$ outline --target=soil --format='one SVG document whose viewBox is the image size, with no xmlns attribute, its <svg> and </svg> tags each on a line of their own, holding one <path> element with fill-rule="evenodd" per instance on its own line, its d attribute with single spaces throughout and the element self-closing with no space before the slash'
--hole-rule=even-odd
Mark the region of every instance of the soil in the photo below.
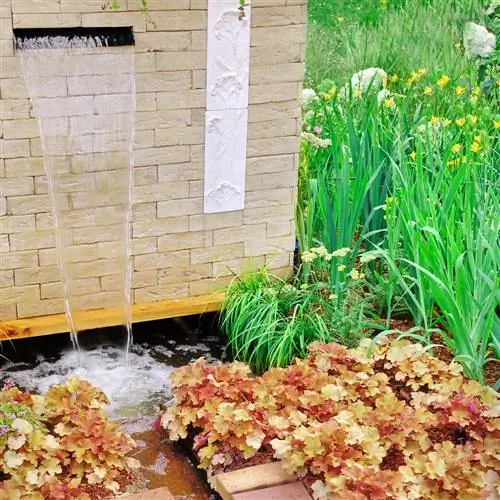
<svg viewBox="0 0 500 500">
<path fill-rule="evenodd" d="M 443 345 L 443 340 L 439 334 L 435 333 L 431 335 L 431 343 L 440 345 L 440 347 L 435 347 L 432 352 L 437 358 L 447 363 L 451 363 L 454 357 L 452 353 L 447 347 Z M 484 368 L 486 385 L 493 387 L 500 379 L 500 362 L 489 362 Z M 416 325 L 406 318 L 401 320 L 391 320 L 390 328 L 402 332 L 408 331 Z M 410 337 L 408 340 L 413 341 Z"/>
</svg>

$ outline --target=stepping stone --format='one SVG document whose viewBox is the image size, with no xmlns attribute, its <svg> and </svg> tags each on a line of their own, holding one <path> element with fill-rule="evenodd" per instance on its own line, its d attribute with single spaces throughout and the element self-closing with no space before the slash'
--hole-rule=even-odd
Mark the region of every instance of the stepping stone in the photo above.
<svg viewBox="0 0 500 500">
<path fill-rule="evenodd" d="M 238 498 L 234 495 L 259 490 L 289 483 L 297 483 L 296 476 L 286 474 L 278 461 L 237 470 L 216 475 L 210 482 L 215 491 L 221 496 L 223 500 L 232 500 Z M 255 499 L 266 497 L 250 497 Z M 287 497 L 280 497 L 283 499 Z M 303 498 L 309 498 L 308 496 Z"/>
<path fill-rule="evenodd" d="M 312 500 L 307 490 L 302 483 L 296 482 L 262 489 L 239 493 L 232 496 L 233 500 Z"/>
<path fill-rule="evenodd" d="M 175 500 L 174 497 L 166 487 L 154 489 L 153 490 L 145 491 L 121 497 L 125 500 Z"/>
</svg>

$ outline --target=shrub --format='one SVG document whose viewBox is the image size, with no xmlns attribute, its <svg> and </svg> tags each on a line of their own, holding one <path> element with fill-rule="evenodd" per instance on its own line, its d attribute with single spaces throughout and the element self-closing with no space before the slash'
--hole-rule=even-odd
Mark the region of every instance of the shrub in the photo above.
<svg viewBox="0 0 500 500">
<path fill-rule="evenodd" d="M 120 491 L 132 468 L 137 466 L 136 461 L 125 455 L 134 448 L 134 443 L 128 435 L 118 431 L 118 425 L 109 422 L 101 409 L 108 402 L 105 395 L 86 381 L 71 379 L 64 384 L 51 387 L 44 398 L 20 390 L 11 383 L 7 383 L 0 392 L 0 469 L 2 477 L 0 488 L 0 499 L 11 500 L 27 498 L 34 500 L 47 498 L 56 499 L 90 499 L 87 489 L 91 488 L 98 491 L 103 498 Z"/>
<path fill-rule="evenodd" d="M 296 357 L 306 357 L 308 345 L 314 342 L 329 342 L 334 340 L 354 347 L 372 325 L 363 314 L 368 301 L 360 296 L 359 289 L 362 285 L 364 275 L 352 267 L 351 274 L 355 279 L 345 273 L 341 298 L 331 290 L 324 265 L 330 266 L 324 256 L 327 250 L 323 247 L 313 248 L 310 254 L 316 258 L 314 262 L 305 264 L 308 268 L 307 279 L 301 271 L 297 277 L 289 282 L 268 274 L 265 269 L 258 272 L 236 277 L 227 289 L 221 315 L 221 326 L 228 339 L 228 344 L 235 359 L 247 362 L 256 373 L 261 373 L 270 367 L 285 367 Z"/>
<path fill-rule="evenodd" d="M 485 483 L 485 475 L 495 476 L 500 467 L 497 451 L 500 437 L 499 397 L 493 390 L 463 379 L 458 363 L 449 365 L 428 355 L 418 344 L 385 339 L 370 357 L 368 341 L 355 350 L 335 344 L 312 346 L 308 358 L 284 369 L 273 369 L 258 378 L 252 377 L 249 368 L 241 363 L 213 366 L 207 365 L 203 359 L 177 370 L 172 377 L 174 402 L 163 415 L 162 424 L 174 440 L 186 437 L 190 428 L 195 430 L 194 448 L 200 459 L 200 465 L 211 473 L 225 468 L 237 455 L 247 459 L 258 453 L 272 452 L 286 470 L 303 476 L 311 486 L 316 499 L 379 499 L 394 498 L 417 499 L 471 499 L 486 498 L 488 488 Z"/>
</svg>

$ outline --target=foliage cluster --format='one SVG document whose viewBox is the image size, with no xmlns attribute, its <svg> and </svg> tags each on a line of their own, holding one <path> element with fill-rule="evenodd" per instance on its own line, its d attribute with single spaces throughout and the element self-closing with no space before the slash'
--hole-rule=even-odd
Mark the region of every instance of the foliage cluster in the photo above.
<svg viewBox="0 0 500 500">
<path fill-rule="evenodd" d="M 287 470 L 305 477 L 317 499 L 375 500 L 388 498 L 461 500 L 485 498 L 494 480 L 498 489 L 499 458 L 497 454 L 500 432 L 499 397 L 493 390 L 463 378 L 460 365 L 453 363 L 449 365 L 425 353 L 423 347 L 404 340 L 389 342 L 387 337 L 370 353 L 370 342 L 365 341 L 355 350 L 335 344 L 313 344 L 307 358 L 288 367 L 271 369 L 261 377 L 252 377 L 249 368 L 241 363 L 211 366 L 201 359 L 176 371 L 172 377 L 175 401 L 162 417 L 162 424 L 174 440 L 186 437 L 191 428 L 197 432 L 193 445 L 200 459 L 200 465 L 211 473 L 230 465 L 235 450 L 246 458 L 270 449 Z"/>
<path fill-rule="evenodd" d="M 484 382 L 484 365 L 489 359 L 491 346 L 497 359 L 500 352 L 500 326 L 496 312 L 499 302 L 498 281 L 500 257 L 498 238 L 500 204 L 498 167 L 499 157 L 498 145 L 500 117 L 493 112 L 498 106 L 498 86 L 484 91 L 468 79 L 453 80 L 442 72 L 434 76 L 421 67 L 407 75 L 389 75 L 387 87 L 379 92 L 353 95 L 346 102 L 334 88 L 309 103 L 304 120 L 305 133 L 329 141 L 327 147 L 319 147 L 315 141 L 304 140 L 302 177 L 298 230 L 302 259 L 308 260 L 310 246 L 324 243 L 329 251 L 339 247 L 331 240 L 347 233 L 349 238 L 341 243 L 352 248 L 351 263 L 360 258 L 359 248 L 364 249 L 364 255 L 376 258 L 367 287 L 378 288 L 383 301 L 376 312 L 388 319 L 396 313 L 410 314 L 422 334 L 414 336 L 429 346 L 432 333 L 440 333 L 444 342 L 463 364 L 468 376 Z M 326 210 L 315 201 L 320 197 L 325 200 Z M 331 275 L 330 284 L 338 283 L 338 275 Z"/>
<path fill-rule="evenodd" d="M 446 41 L 457 65 L 447 73 L 441 60 L 429 67 L 414 67 L 390 73 L 372 68 L 355 76 L 360 85 L 323 80 L 316 90 L 304 90 L 303 126 L 296 229 L 301 260 L 291 285 L 301 292 L 293 295 L 305 307 L 290 305 L 279 290 L 289 290 L 281 280 L 260 279 L 263 294 L 269 299 L 259 310 L 258 278 L 251 285 L 238 278 L 229 289 L 223 323 L 236 357 L 262 369 L 268 366 L 282 366 L 296 355 L 303 356 L 308 342 L 332 339 L 352 346 L 372 329 L 390 329 L 394 318 L 411 318 L 416 328 L 406 334 L 430 347 L 437 334 L 463 365 L 467 376 L 484 383 L 484 365 L 500 355 L 499 286 L 500 247 L 498 239 L 500 204 L 499 145 L 500 117 L 498 110 L 500 79 L 495 52 L 487 58 L 466 59 L 462 45 L 451 39 Z M 477 12 L 458 2 L 454 7 L 465 20 Z M 387 8 L 400 13 L 416 5 L 414 0 L 406 0 L 398 7 Z M 430 0 L 419 7 L 434 9 L 441 5 L 440 0 Z M 290 355 L 270 356 L 266 353 L 287 347 Z M 306 311 L 307 329 L 295 311 Z"/>
<path fill-rule="evenodd" d="M 101 489 L 104 497 L 119 492 L 126 477 L 137 464 L 135 460 L 125 456 L 133 449 L 134 444 L 131 438 L 118 430 L 118 424 L 109 423 L 101 408 L 109 402 L 105 395 L 86 381 L 70 378 L 65 384 L 52 386 L 44 397 L 21 391 L 11 383 L 6 383 L 0 392 L 0 472 L 2 479 L 0 486 L 0 499 L 10 500 L 23 499 L 37 500 L 46 498 L 66 500 L 91 498 L 86 491 L 89 487 Z"/>
</svg>

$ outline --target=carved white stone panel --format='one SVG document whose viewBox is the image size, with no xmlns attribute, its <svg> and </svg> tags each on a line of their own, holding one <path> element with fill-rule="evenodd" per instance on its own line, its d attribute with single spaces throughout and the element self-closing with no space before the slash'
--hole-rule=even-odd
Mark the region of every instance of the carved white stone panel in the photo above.
<svg viewBox="0 0 500 500">
<path fill-rule="evenodd" d="M 232 109 L 240 109 L 248 107 L 249 66 L 250 50 L 250 20 L 251 12 L 250 5 L 246 5 L 244 18 L 240 16 L 237 0 L 209 0 L 208 7 L 207 63 L 207 110 Z"/>
<path fill-rule="evenodd" d="M 206 213 L 213 213 L 239 210 L 244 209 L 245 189 L 246 153 L 248 109 L 206 111 L 205 171 L 204 204 Z"/>
<path fill-rule="evenodd" d="M 208 0 L 207 55 L 207 82 L 206 115 L 204 213 L 213 213 L 240 210 L 244 208 L 246 164 L 250 43 L 250 1 L 247 0 L 243 17 L 238 9 L 238 0 Z"/>
</svg>

